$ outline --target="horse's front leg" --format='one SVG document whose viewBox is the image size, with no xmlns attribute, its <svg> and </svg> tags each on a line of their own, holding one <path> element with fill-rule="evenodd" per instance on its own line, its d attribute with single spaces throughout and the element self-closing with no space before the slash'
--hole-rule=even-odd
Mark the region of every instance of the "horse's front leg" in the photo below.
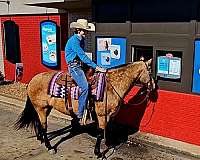
<svg viewBox="0 0 200 160">
<path fill-rule="evenodd" d="M 100 148 L 101 142 L 104 137 L 104 133 L 103 129 L 98 129 L 97 138 L 95 146 L 94 153 L 95 155 L 99 156 L 100 152 Z"/>
</svg>

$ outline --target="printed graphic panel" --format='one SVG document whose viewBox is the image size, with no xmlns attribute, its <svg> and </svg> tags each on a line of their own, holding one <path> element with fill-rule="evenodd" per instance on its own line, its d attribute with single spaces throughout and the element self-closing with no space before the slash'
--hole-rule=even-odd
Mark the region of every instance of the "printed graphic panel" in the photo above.
<svg viewBox="0 0 200 160">
<path fill-rule="evenodd" d="M 117 66 L 124 64 L 125 64 L 126 60 L 126 38 L 116 37 L 104 37 L 100 36 L 102 37 L 96 37 L 96 49 L 97 65 L 98 65 L 105 68 L 109 68 Z"/>
<path fill-rule="evenodd" d="M 194 60 L 194 64 L 193 77 L 193 81 L 192 92 L 196 93 L 200 93 L 200 40 L 195 40 L 195 47 Z"/>
<path fill-rule="evenodd" d="M 47 20 L 49 21 L 45 21 L 41 22 L 40 26 L 41 34 L 41 39 L 42 57 L 42 63 L 47 66 L 51 67 L 55 67 L 58 65 L 57 48 L 57 43 L 56 45 L 57 38 L 56 40 L 57 35 L 56 30 L 57 32 L 57 26 L 55 22 L 51 21 Z"/>
</svg>

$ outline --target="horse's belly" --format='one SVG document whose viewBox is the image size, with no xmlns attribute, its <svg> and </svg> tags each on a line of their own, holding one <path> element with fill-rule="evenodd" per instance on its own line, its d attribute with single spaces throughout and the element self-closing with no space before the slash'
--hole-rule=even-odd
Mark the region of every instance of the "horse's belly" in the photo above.
<svg viewBox="0 0 200 160">
<path fill-rule="evenodd" d="M 50 106 L 53 106 L 54 109 L 64 114 L 70 115 L 68 114 L 70 114 L 68 110 L 66 109 L 70 107 L 65 105 L 65 100 L 64 98 L 60 98 L 52 97 L 49 103 Z M 78 100 L 72 100 L 72 103 L 73 111 L 76 112 L 78 111 Z"/>
</svg>

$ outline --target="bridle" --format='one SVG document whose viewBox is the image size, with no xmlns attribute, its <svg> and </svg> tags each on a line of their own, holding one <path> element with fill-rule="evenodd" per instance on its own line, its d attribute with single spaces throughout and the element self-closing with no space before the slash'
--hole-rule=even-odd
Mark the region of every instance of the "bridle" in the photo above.
<svg viewBox="0 0 200 160">
<path fill-rule="evenodd" d="M 144 98 L 143 97 L 143 101 L 142 99 L 141 101 L 137 103 L 133 103 L 125 102 L 123 98 L 122 98 L 114 87 L 106 77 L 106 83 L 108 84 L 109 83 L 111 87 L 120 99 L 120 102 L 121 100 L 122 104 L 132 106 L 138 106 L 142 104 L 147 100 L 148 100 L 150 92 L 150 90 L 146 90 L 147 92 L 144 91 L 139 94 L 141 95 L 146 94 Z"/>
<path fill-rule="evenodd" d="M 144 65 L 145 64 L 148 74 L 149 72 L 149 77 L 150 79 L 148 83 L 147 81 L 147 88 L 145 85 L 146 89 L 147 90 L 145 90 L 139 94 L 141 95 L 146 94 L 144 98 L 139 102 L 137 103 L 133 103 L 125 102 L 123 98 L 123 96 L 122 98 L 114 87 L 109 80 L 109 79 L 106 75 L 106 86 L 109 83 L 111 87 L 120 99 L 120 102 L 125 105 L 128 106 L 126 105 L 131 106 L 138 106 L 142 104 L 146 101 L 148 101 L 149 97 L 149 95 L 153 89 L 152 85 L 153 87 L 152 79 L 153 81 L 153 78 L 151 72 L 146 63 L 143 60 Z M 137 82 L 138 80 L 138 78 L 139 80 L 141 76 L 139 76 L 133 83 Z M 106 93 L 107 95 L 107 91 L 106 89 Z M 148 84 L 149 83 L 151 84 Z"/>
<path fill-rule="evenodd" d="M 155 84 L 155 82 L 153 76 L 153 75 L 150 68 L 149 68 L 145 62 L 144 62 L 147 69 L 148 74 L 150 79 L 148 83 L 147 81 L 147 89 L 150 93 L 151 92 L 155 89 L 155 85 L 153 84 L 153 80 Z"/>
</svg>

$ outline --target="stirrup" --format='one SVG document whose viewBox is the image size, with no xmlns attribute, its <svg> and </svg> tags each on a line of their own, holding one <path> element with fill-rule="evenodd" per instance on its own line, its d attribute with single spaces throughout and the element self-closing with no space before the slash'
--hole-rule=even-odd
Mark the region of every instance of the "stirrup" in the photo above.
<svg viewBox="0 0 200 160">
<path fill-rule="evenodd" d="M 84 112 L 82 120 L 81 118 L 82 123 L 81 121 L 82 125 L 85 125 L 90 124 L 96 122 L 90 118 L 92 118 L 90 111 L 89 113 L 90 115 L 89 114 L 90 119 L 88 119 L 88 109 L 85 109 Z M 80 122 L 79 121 L 79 123 L 80 123 Z"/>
</svg>

